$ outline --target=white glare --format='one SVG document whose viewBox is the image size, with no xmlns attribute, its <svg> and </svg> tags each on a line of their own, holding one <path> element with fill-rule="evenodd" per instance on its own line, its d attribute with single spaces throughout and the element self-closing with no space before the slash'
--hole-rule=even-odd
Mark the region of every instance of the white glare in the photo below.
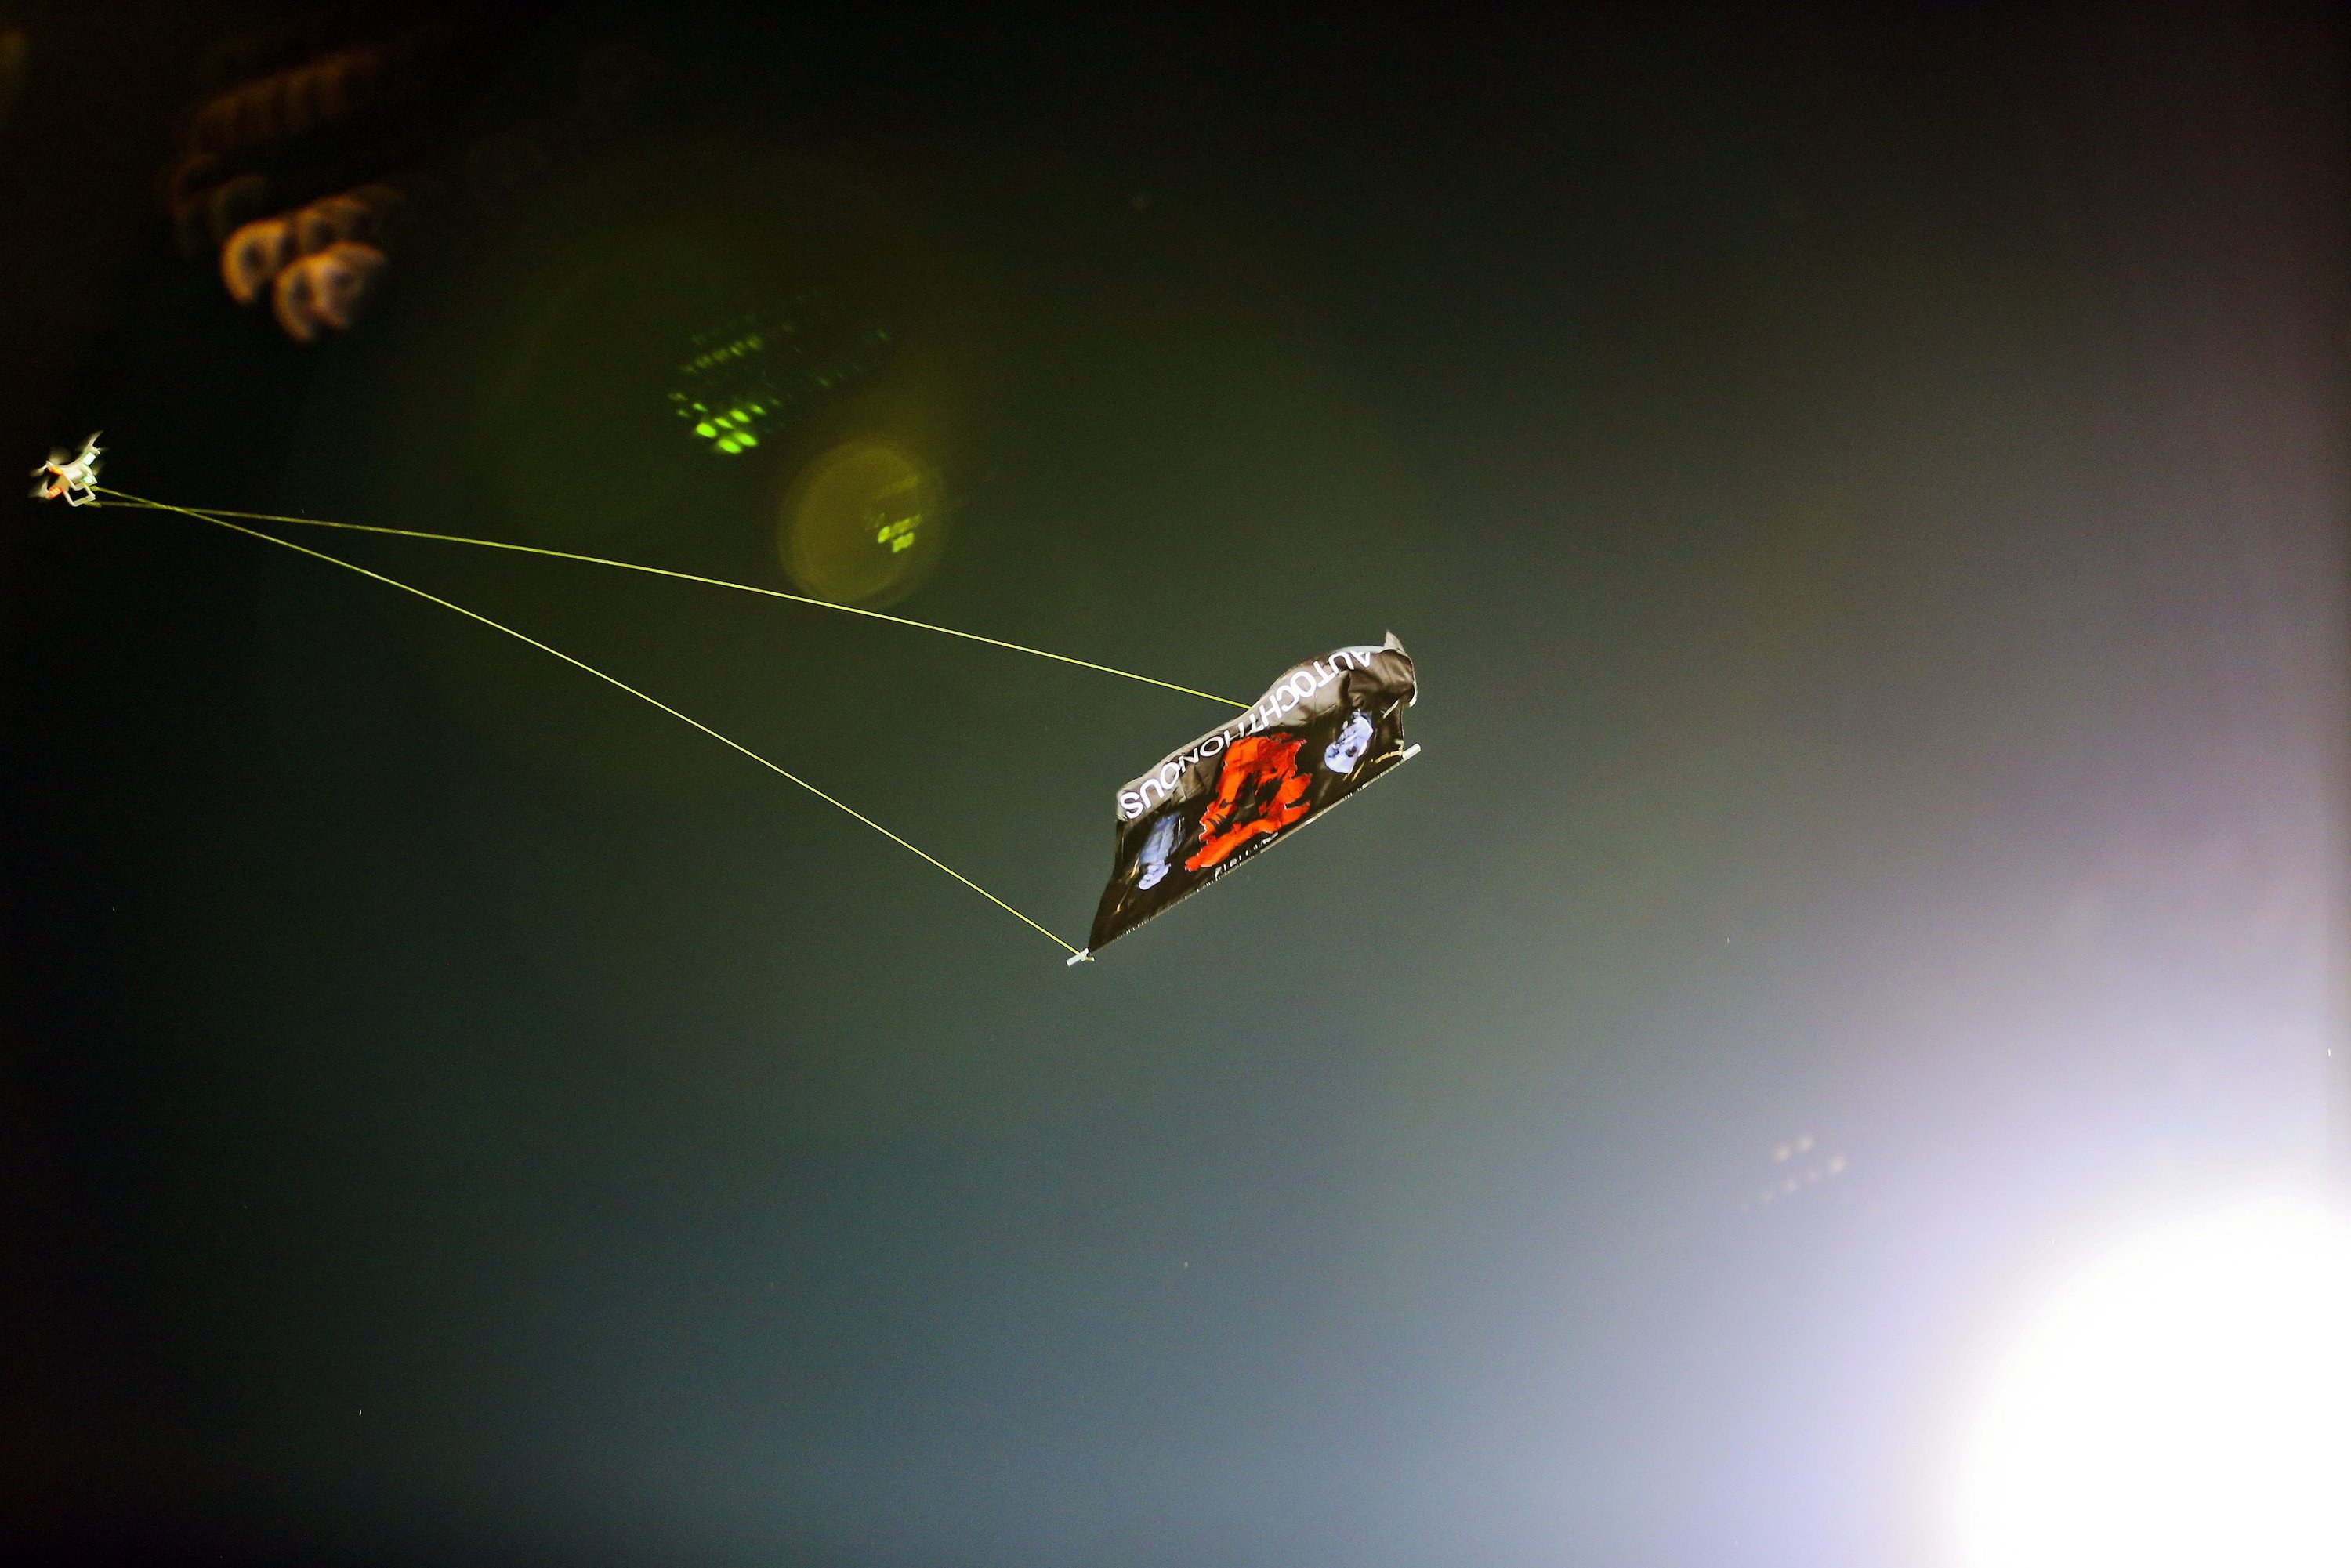
<svg viewBox="0 0 2351 1568">
<path fill-rule="evenodd" d="M 2317 1204 L 2280 1198 L 2216 1209 L 2141 1233 L 2105 1254 L 2062 1285 L 1998 1366 L 1965 1445 L 1957 1495 L 1958 1562 L 1966 1568 L 2341 1568 L 2351 1563 L 2351 1228 Z"/>
</svg>

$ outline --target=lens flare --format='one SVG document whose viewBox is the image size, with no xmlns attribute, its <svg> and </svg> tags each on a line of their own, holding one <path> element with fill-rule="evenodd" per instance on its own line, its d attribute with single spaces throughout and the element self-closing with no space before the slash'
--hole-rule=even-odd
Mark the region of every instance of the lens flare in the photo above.
<svg viewBox="0 0 2351 1568">
<path fill-rule="evenodd" d="M 843 604 L 888 602 L 911 589 L 936 557 L 943 531 L 936 483 L 928 466 L 911 451 L 892 442 L 862 437 L 831 449 L 810 463 L 787 497 L 779 521 L 778 545 L 784 564 L 795 582 L 810 594 Z"/>
<path fill-rule="evenodd" d="M 2351 1224 L 2313 1201 L 2273 1197 L 2214 1208 L 2131 1236 L 2060 1285 L 1997 1368 L 1967 1437 L 1955 1500 L 1956 1560 L 1961 1568 L 2074 1568 L 2107 1563 L 2143 1568 L 2339 1568 L 2351 1561 Z"/>
</svg>

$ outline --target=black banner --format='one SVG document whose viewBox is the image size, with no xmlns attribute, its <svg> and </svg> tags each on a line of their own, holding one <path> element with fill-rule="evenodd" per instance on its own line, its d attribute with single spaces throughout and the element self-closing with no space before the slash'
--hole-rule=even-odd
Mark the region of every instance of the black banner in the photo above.
<svg viewBox="0 0 2351 1568">
<path fill-rule="evenodd" d="M 1413 661 L 1391 633 L 1383 645 L 1345 648 L 1290 668 L 1249 711 L 1171 754 L 1117 794 L 1117 859 L 1091 930 L 1089 954 L 1225 874 L 1354 793 L 1417 750 L 1403 741 L 1403 711 L 1417 698 Z"/>
</svg>

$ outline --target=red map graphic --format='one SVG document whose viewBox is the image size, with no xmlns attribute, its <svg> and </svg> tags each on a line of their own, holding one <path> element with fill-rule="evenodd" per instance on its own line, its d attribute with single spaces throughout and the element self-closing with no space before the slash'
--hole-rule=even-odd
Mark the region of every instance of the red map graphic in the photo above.
<svg viewBox="0 0 2351 1568">
<path fill-rule="evenodd" d="M 1303 738 L 1260 736 L 1238 739 L 1229 747 L 1219 773 L 1217 796 L 1200 820 L 1201 848 L 1183 862 L 1187 870 L 1197 872 L 1217 866 L 1251 839 L 1272 835 L 1307 815 L 1311 809 L 1302 800 L 1311 786 L 1311 777 L 1297 771 L 1296 761 Z"/>
</svg>

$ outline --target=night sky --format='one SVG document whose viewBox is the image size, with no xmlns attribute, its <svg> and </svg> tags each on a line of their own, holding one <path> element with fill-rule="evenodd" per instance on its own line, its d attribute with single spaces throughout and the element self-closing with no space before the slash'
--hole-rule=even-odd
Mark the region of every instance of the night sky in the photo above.
<svg viewBox="0 0 2351 1568">
<path fill-rule="evenodd" d="M 19 467 L 102 426 L 107 484 L 154 499 L 528 541 L 788 589 L 773 518 L 807 443 L 877 421 L 921 445 L 947 502 L 936 559 L 892 611 L 1249 698 L 1290 664 L 1394 630 L 1419 662 L 1418 758 L 1356 802 L 1083 966 L 938 872 L 716 743 L 519 643 L 361 578 L 170 513 L 0 504 L 0 1552 L 52 1563 L 1869 1567 L 1937 1562 L 1937 1490 L 1973 1367 L 2019 1282 L 2103 1219 L 2180 1195 L 2321 1169 L 2351 1081 L 2330 956 L 2341 938 L 2347 244 L 2344 34 L 2314 10 L 2123 6 L 1895 24 L 1712 11 L 1668 23 L 1124 16 L 1031 26 L 756 8 L 540 7 L 405 131 L 435 183 L 359 325 L 304 348 L 179 248 L 154 197 L 212 45 L 325 6 L 0 5 L 26 43 L 0 141 L 0 421 Z M 1113 791 L 1223 715 L 1200 699 L 821 611 L 559 562 L 388 538 L 302 536 L 607 668 L 838 794 L 1076 941 L 1110 868 Z M 682 332 L 806 281 L 909 346 L 751 455 L 630 443 Z"/>
</svg>

